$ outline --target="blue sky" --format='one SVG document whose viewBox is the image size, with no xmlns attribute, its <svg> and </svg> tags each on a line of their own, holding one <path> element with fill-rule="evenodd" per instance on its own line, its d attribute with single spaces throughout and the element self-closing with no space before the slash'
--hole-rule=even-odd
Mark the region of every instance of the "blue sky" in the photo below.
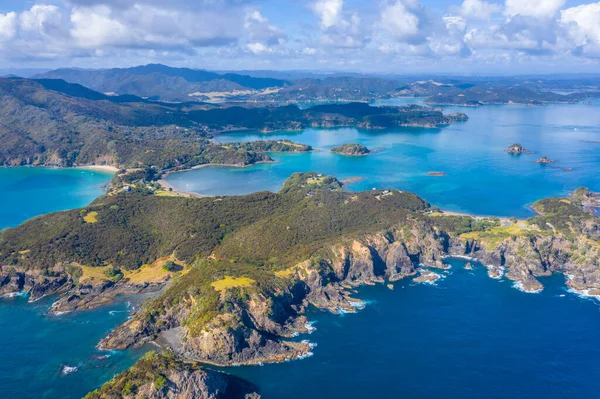
<svg viewBox="0 0 600 399">
<path fill-rule="evenodd" d="M 51 68 L 63 66 L 98 67 L 121 67 L 156 62 L 172 65 L 211 69 L 337 70 L 388 73 L 434 72 L 439 73 L 512 73 L 597 72 L 600 59 L 600 2 L 576 0 L 208 0 L 59 0 L 33 1 L 0 0 L 0 68 Z"/>
</svg>

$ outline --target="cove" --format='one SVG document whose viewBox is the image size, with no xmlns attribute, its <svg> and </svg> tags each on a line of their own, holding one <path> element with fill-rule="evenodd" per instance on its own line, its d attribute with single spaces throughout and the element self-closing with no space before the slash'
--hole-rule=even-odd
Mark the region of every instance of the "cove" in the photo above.
<svg viewBox="0 0 600 399">
<path fill-rule="evenodd" d="M 433 204 L 444 209 L 482 215 L 527 217 L 532 215 L 530 204 L 542 198 L 566 194 L 577 187 L 586 186 L 594 191 L 600 189 L 600 102 L 596 101 L 589 104 L 559 104 L 537 107 L 513 105 L 472 108 L 462 107 L 445 107 L 444 112 L 466 112 L 470 118 L 468 122 L 451 125 L 440 129 L 404 128 L 381 131 L 370 131 L 355 129 L 309 129 L 298 132 L 285 131 L 266 134 L 254 132 L 241 132 L 218 135 L 216 140 L 221 142 L 288 139 L 313 146 L 315 152 L 303 154 L 271 154 L 277 163 L 258 165 L 246 168 L 209 167 L 168 175 L 167 182 L 178 190 L 198 193 L 204 195 L 237 195 L 266 190 L 278 191 L 291 173 L 313 171 L 336 176 L 340 179 L 359 177 L 363 179 L 348 186 L 351 191 L 392 188 L 415 192 Z M 328 152 L 333 145 L 356 142 L 378 151 L 366 157 L 346 157 Z M 515 156 L 505 153 L 504 149 L 514 143 L 519 143 L 536 154 Z M 558 163 L 543 166 L 534 162 L 544 154 Z M 428 176 L 429 171 L 440 171 L 447 174 L 442 177 Z"/>
<path fill-rule="evenodd" d="M 103 188 L 111 179 L 113 174 L 104 172 L 81 169 L 58 169 L 46 168 L 19 167 L 15 168 L 0 168 L 0 191 L 2 195 L 2 205 L 0 209 L 0 229 L 7 227 L 14 227 L 28 219 L 42 214 L 85 206 L 105 192 Z"/>
<path fill-rule="evenodd" d="M 499 281 L 489 278 L 484 267 L 476 265 L 473 271 L 464 270 L 465 261 L 450 260 L 451 269 L 444 279 L 438 280 L 437 285 L 416 284 L 407 279 L 397 282 L 392 292 L 382 285 L 361 288 L 356 296 L 367 301 L 368 305 L 358 313 L 338 316 L 315 311 L 308 315 L 317 329 L 313 334 L 301 337 L 317 344 L 312 357 L 283 364 L 230 368 L 226 371 L 242 377 L 258 385 L 264 398 L 401 398 L 505 398 L 509 397 L 578 398 L 596 398 L 600 390 L 597 333 L 600 323 L 598 302 L 582 298 L 565 291 L 564 276 L 554 276 L 542 279 L 546 289 L 541 294 L 527 294 L 514 289 L 510 280 Z"/>
<path fill-rule="evenodd" d="M 135 350 L 123 352 L 102 352 L 95 349 L 98 341 L 113 328 L 125 321 L 131 309 L 131 302 L 124 298 L 110 306 L 88 311 L 51 317 L 45 316 L 55 298 L 48 297 L 29 304 L 26 296 L 0 298 L 0 398 L 80 398 L 133 364 L 144 350 Z M 110 173 L 80 169 L 56 169 L 20 167 L 16 168 L 0 168 L 0 189 L 2 193 L 2 206 L 0 210 L 0 228 L 15 226 L 29 218 L 45 213 L 85 206 L 104 192 L 103 187 L 113 178 Z"/>
<path fill-rule="evenodd" d="M 130 313 L 131 303 L 124 298 L 110 306 L 88 311 L 56 316 L 47 316 L 46 314 L 55 298 L 44 298 L 34 303 L 28 303 L 27 297 L 17 296 L 15 298 L 0 298 L 0 398 L 49 398 L 74 399 L 82 397 L 134 363 L 145 349 L 120 352 L 116 351 L 106 352 L 96 350 L 95 346 L 111 329 L 124 322 Z"/>
</svg>

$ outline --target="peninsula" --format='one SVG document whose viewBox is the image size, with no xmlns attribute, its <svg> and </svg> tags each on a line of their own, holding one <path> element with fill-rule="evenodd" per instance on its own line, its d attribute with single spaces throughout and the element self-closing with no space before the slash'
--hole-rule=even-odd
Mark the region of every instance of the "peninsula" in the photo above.
<svg viewBox="0 0 600 399">
<path fill-rule="evenodd" d="M 308 332 L 305 311 L 310 306 L 331 311 L 355 311 L 351 288 L 364 284 L 390 283 L 417 275 L 420 266 L 443 269 L 446 256 L 466 257 L 487 267 L 491 277 L 512 279 L 525 291 L 536 292 L 544 288 L 539 279 L 557 272 L 566 275 L 568 287 L 581 292 L 600 293 L 600 279 L 596 273 L 600 247 L 600 219 L 588 209 L 598 196 L 582 188 L 571 197 L 540 200 L 533 205 L 538 215 L 524 222 L 434 213 L 430 204 L 413 194 L 396 190 L 376 190 L 354 193 L 345 191 L 337 178 L 313 173 L 292 174 L 279 193 L 262 192 L 239 197 L 193 198 L 153 194 L 138 186 L 101 197 L 86 208 L 44 215 L 0 233 L 0 294 L 28 291 L 31 301 L 49 294 L 60 295 L 51 312 L 64 312 L 95 307 L 111 301 L 119 293 L 158 290 L 161 295 L 148 301 L 132 318 L 100 342 L 101 349 L 122 349 L 153 341 L 170 350 L 176 359 L 224 366 L 282 361 L 304 356 L 312 350 L 309 344 L 289 339 L 296 334 Z M 90 397 L 109 397 L 115 389 L 146 393 L 156 388 L 156 376 L 151 390 L 149 377 L 139 378 L 133 368 Z M 182 369 L 177 361 L 159 374 L 174 386 L 185 384 L 196 369 Z M 428 282 L 437 278 L 430 273 L 422 273 L 421 281 Z"/>
</svg>

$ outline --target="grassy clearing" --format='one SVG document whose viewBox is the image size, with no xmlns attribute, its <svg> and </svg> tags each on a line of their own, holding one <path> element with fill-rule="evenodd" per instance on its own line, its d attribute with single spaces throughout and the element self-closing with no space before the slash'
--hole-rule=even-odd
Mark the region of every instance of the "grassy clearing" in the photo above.
<svg viewBox="0 0 600 399">
<path fill-rule="evenodd" d="M 80 265 L 76 265 L 82 270 L 82 274 L 79 280 L 80 283 L 95 284 L 107 281 L 111 281 L 112 279 L 108 277 L 105 272 L 112 266 L 96 267 L 92 267 Z"/>
<path fill-rule="evenodd" d="M 297 268 L 296 267 L 292 267 L 284 270 L 282 270 L 275 272 L 275 275 L 280 278 L 289 278 L 293 277 L 296 273 L 297 272 Z"/>
<path fill-rule="evenodd" d="M 170 272 L 163 269 L 163 265 L 168 261 L 173 260 L 172 257 L 165 257 L 157 260 L 151 264 L 144 265 L 138 269 L 133 271 L 123 270 L 119 271 L 123 278 L 134 284 L 157 283 L 163 282 L 177 273 L 184 275 L 190 270 L 186 268 L 179 272 Z M 107 281 L 116 281 L 119 277 L 110 277 L 107 272 L 112 266 L 93 267 L 74 264 L 82 270 L 80 279 L 80 283 L 92 284 L 96 284 Z"/>
<path fill-rule="evenodd" d="M 84 216 L 84 220 L 85 222 L 90 224 L 97 223 L 98 221 L 97 216 L 98 218 L 98 212 L 94 211 L 88 213 Z"/>
<path fill-rule="evenodd" d="M 517 223 L 509 226 L 501 227 L 495 227 L 485 231 L 480 231 L 465 233 L 460 235 L 460 238 L 477 240 L 485 244 L 488 244 L 492 246 L 497 246 L 507 239 L 513 237 L 525 236 L 526 234 L 539 231 L 537 228 L 521 223 Z"/>
<path fill-rule="evenodd" d="M 307 179 L 306 180 L 307 183 L 311 185 L 320 185 L 324 183 L 325 181 L 325 177 L 323 176 L 319 177 L 310 177 Z"/>
<path fill-rule="evenodd" d="M 180 196 L 177 192 L 171 191 L 162 190 L 158 190 L 156 191 L 155 191 L 154 195 L 161 197 L 175 197 Z"/>
<path fill-rule="evenodd" d="M 240 277 L 236 278 L 228 276 L 225 276 L 225 278 L 213 282 L 211 285 L 218 292 L 231 288 L 248 287 L 255 283 L 255 280 L 245 277 Z"/>
</svg>

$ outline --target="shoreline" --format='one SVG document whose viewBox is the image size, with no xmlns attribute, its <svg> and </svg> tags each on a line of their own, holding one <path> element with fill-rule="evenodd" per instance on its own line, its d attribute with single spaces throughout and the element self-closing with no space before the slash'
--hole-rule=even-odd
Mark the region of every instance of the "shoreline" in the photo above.
<svg viewBox="0 0 600 399">
<path fill-rule="evenodd" d="M 217 167 L 240 168 L 247 168 L 262 164 L 271 164 L 279 162 L 274 160 L 275 161 L 262 161 L 247 165 L 233 164 L 216 164 L 212 163 L 197 165 L 188 168 L 177 170 L 168 170 L 163 173 L 157 182 L 165 191 L 182 195 L 188 197 L 204 198 L 213 197 L 220 197 L 218 196 L 205 195 L 197 193 L 178 189 L 166 181 L 167 177 L 173 174 L 192 171 L 208 167 Z"/>
<path fill-rule="evenodd" d="M 68 169 L 72 168 L 74 169 L 89 170 L 106 172 L 110 173 L 115 174 L 121 169 L 113 166 L 107 165 L 83 165 L 85 166 L 63 167 L 59 167 L 57 168 L 64 169 Z"/>
</svg>

